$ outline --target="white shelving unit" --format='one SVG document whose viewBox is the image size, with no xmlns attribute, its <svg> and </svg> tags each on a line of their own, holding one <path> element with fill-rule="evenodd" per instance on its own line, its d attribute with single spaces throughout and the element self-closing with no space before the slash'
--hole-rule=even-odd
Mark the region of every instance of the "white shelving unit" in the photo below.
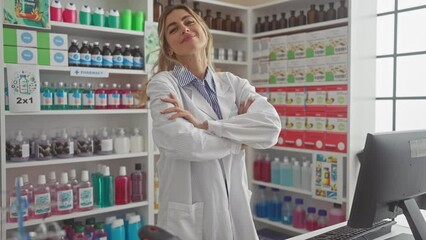
<svg viewBox="0 0 426 240">
<path fill-rule="evenodd" d="M 265 84 L 257 85 L 259 84 L 254 85 L 255 87 L 260 88 L 271 88 L 276 87 L 274 88 L 285 87 L 297 87 L 316 86 L 327 86 L 342 85 L 346 85 L 349 83 L 347 82 L 315 82 L 311 83 L 304 83 L 296 84 L 298 83 L 276 84 Z"/>
<path fill-rule="evenodd" d="M 5 113 L 6 116 L 21 116 L 28 115 L 26 116 L 43 115 L 102 115 L 129 114 L 146 114 L 150 111 L 147 109 L 116 109 L 114 110 L 110 109 L 104 110 L 98 109 L 96 110 L 54 110 L 35 112 L 20 112 L 18 113 L 7 111 Z"/>
<path fill-rule="evenodd" d="M 95 71 L 100 71 L 104 72 L 108 74 L 127 75 L 138 75 L 142 76 L 147 75 L 144 70 L 121 69 L 111 69 L 101 68 L 75 67 L 54 66 L 49 66 L 39 65 L 38 67 L 40 71 L 45 72 L 66 72 L 71 74 L 72 71 L 77 71 L 75 70 L 82 71 L 90 71 L 88 70 Z M 15 65 L 13 64 L 7 64 L 5 67 L 6 69 L 8 65 Z"/>
<path fill-rule="evenodd" d="M 253 219 L 255 222 L 259 222 L 270 226 L 273 226 L 280 229 L 286 230 L 293 233 L 299 234 L 303 234 L 309 232 L 305 229 L 294 228 L 293 226 L 280 223 L 281 222 L 277 222 L 271 221 L 265 218 L 253 217 Z"/>
</svg>

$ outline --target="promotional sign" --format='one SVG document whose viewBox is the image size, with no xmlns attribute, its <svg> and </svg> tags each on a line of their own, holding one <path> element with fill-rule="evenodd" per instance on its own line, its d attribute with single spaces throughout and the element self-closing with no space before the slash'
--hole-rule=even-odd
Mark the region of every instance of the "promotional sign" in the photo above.
<svg viewBox="0 0 426 240">
<path fill-rule="evenodd" d="M 33 112 L 40 111 L 40 85 L 39 70 L 36 66 L 28 65 L 24 65 L 8 65 L 7 68 L 8 90 L 9 94 L 9 107 L 11 112 Z"/>
<path fill-rule="evenodd" d="M 314 166 L 312 180 L 312 193 L 313 197 L 319 199 L 332 202 L 341 203 L 343 202 L 343 157 L 341 154 L 327 153 L 315 153 L 313 156 L 314 162 Z"/>
<path fill-rule="evenodd" d="M 30 27 L 41 28 L 45 28 L 50 29 L 50 21 L 49 0 L 20 0 L 18 1 L 8 0 L 4 1 L 3 10 L 3 22 L 7 24 L 20 25 Z"/>
</svg>

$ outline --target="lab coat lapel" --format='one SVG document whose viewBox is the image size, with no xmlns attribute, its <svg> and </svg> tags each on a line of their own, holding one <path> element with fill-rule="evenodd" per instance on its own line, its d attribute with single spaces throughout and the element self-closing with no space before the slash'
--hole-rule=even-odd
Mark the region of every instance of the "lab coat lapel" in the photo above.
<svg viewBox="0 0 426 240">
<path fill-rule="evenodd" d="M 197 89 L 195 89 L 192 85 L 188 85 L 183 88 L 188 95 L 191 99 L 194 105 L 203 112 L 208 115 L 211 119 L 218 120 L 216 114 L 213 109 L 209 104 L 205 98 L 201 95 Z"/>
<path fill-rule="evenodd" d="M 216 87 L 216 92 L 223 119 L 228 119 L 231 111 L 232 106 L 235 104 L 235 98 L 234 94 L 227 94 L 227 93 L 231 88 L 231 87 L 228 82 L 222 79 L 219 76 L 215 75 L 213 75 Z"/>
</svg>

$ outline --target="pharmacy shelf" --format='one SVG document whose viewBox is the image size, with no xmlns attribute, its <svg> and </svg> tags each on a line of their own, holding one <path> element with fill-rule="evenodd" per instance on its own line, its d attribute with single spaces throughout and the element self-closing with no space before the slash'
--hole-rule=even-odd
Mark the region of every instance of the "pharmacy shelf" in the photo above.
<svg viewBox="0 0 426 240">
<path fill-rule="evenodd" d="M 62 33 L 75 36 L 80 36 L 96 38 L 103 39 L 109 39 L 114 38 L 127 39 L 130 37 L 143 37 L 145 32 L 137 31 L 120 29 L 114 28 L 102 27 L 86 25 L 69 23 L 61 22 L 51 21 L 51 32 L 58 33 Z"/>
<path fill-rule="evenodd" d="M 47 110 L 36 112 L 14 112 L 6 111 L 5 114 L 7 116 L 24 116 L 45 115 L 100 115 L 121 114 L 144 114 L 148 113 L 149 109 L 104 109 L 106 110 L 101 109 L 97 110 L 93 110 Z"/>
<path fill-rule="evenodd" d="M 214 65 L 215 64 L 222 65 L 226 65 L 243 66 L 248 66 L 248 62 L 244 61 L 237 61 L 221 60 L 213 60 Z"/>
<path fill-rule="evenodd" d="M 211 29 L 210 31 L 213 36 L 217 35 L 218 36 L 235 37 L 237 37 L 247 39 L 247 34 L 241 33 L 230 32 L 226 31 L 216 30 Z"/>
<path fill-rule="evenodd" d="M 261 85 L 252 84 L 257 88 L 261 88 L 286 87 L 296 87 L 315 86 L 328 86 L 343 85 L 347 85 L 348 83 L 347 81 L 344 81 L 340 82 L 315 82 L 311 83 L 311 82 L 298 83 L 294 83 L 290 84 L 291 83 L 279 84 L 259 84 Z"/>
<path fill-rule="evenodd" d="M 8 162 L 4 165 L 6 169 L 19 168 L 23 168 L 39 166 L 53 165 L 68 164 L 72 164 L 85 162 L 106 161 L 119 159 L 132 158 L 144 157 L 148 156 L 148 152 L 143 152 L 139 153 L 120 154 L 102 155 L 96 155 L 89 157 L 81 157 L 62 159 L 55 159 L 39 161 L 34 161 L 34 160 L 23 162 Z"/>
<path fill-rule="evenodd" d="M 247 10 L 250 8 L 245 6 L 231 3 L 223 2 L 225 1 L 209 0 L 198 0 L 197 2 L 208 4 L 210 4 L 216 7 L 220 6 L 221 7 L 232 8 L 238 10 Z"/>
<path fill-rule="evenodd" d="M 154 209 L 154 214 L 158 214 L 159 210 L 158 209 Z"/>
<path fill-rule="evenodd" d="M 290 225 L 286 225 L 279 222 L 274 222 L 264 218 L 261 218 L 253 216 L 253 220 L 259 222 L 263 223 L 280 228 L 280 229 L 284 229 L 298 234 L 303 234 L 308 232 L 309 231 L 305 229 L 301 229 L 295 228 Z"/>
<path fill-rule="evenodd" d="M 286 191 L 297 193 L 305 195 L 307 195 L 311 196 L 311 191 L 309 191 L 297 188 L 289 187 L 281 185 L 270 183 L 259 181 L 253 180 L 252 183 L 258 185 L 267 187 L 272 188 L 274 188 Z"/>
<path fill-rule="evenodd" d="M 253 38 L 258 38 L 271 37 L 281 35 L 287 35 L 300 32 L 306 32 L 313 31 L 330 28 L 342 26 L 344 26 L 348 24 L 348 19 L 346 18 L 342 18 L 344 19 L 340 19 L 329 21 L 305 25 L 282 29 L 265 32 L 259 33 L 253 35 Z"/>
<path fill-rule="evenodd" d="M 137 202 L 124 205 L 118 205 L 110 207 L 104 208 L 97 208 L 93 210 L 84 212 L 77 212 L 69 214 L 64 215 L 52 216 L 45 219 L 39 219 L 31 220 L 24 222 L 23 226 L 30 226 L 37 225 L 43 223 L 47 223 L 61 221 L 67 219 L 78 218 L 97 215 L 97 214 L 101 214 L 124 210 L 136 208 L 141 207 L 148 206 L 148 202 L 146 201 L 142 201 L 144 202 Z M 6 226 L 6 230 L 15 229 L 18 227 L 18 223 L 7 223 Z"/>
<path fill-rule="evenodd" d="M 86 71 L 103 71 L 109 74 L 130 75 L 147 75 L 147 73 L 143 70 L 123 69 L 96 68 L 84 67 L 78 67 L 58 66 L 53 66 L 37 65 L 37 67 L 40 71 L 55 72 L 67 72 L 71 73 L 71 71 L 79 70 Z M 5 67 L 6 69 L 8 65 L 16 65 L 14 64 L 7 64 L 6 63 Z"/>
<path fill-rule="evenodd" d="M 269 149 L 277 150 L 294 152 L 301 153 L 305 153 L 314 154 L 318 153 L 325 154 L 331 154 L 339 156 L 346 157 L 346 153 L 341 153 L 337 152 L 327 151 L 314 150 L 297 148 L 284 147 L 280 147 L 276 146 Z"/>
</svg>

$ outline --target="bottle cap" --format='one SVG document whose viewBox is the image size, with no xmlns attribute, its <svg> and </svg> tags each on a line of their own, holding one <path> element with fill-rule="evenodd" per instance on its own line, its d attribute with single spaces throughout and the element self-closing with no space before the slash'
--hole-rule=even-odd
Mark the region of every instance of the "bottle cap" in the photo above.
<svg viewBox="0 0 426 240">
<path fill-rule="evenodd" d="M 68 182 L 68 173 L 64 172 L 62 172 L 61 175 L 61 179 L 60 183 L 63 184 L 67 184 Z"/>
<path fill-rule="evenodd" d="M 16 141 L 21 142 L 23 141 L 23 138 L 22 131 L 18 131 L 16 138 Z"/>
<path fill-rule="evenodd" d="M 125 216 L 126 221 L 128 221 L 130 218 L 131 217 L 136 215 L 136 213 L 134 212 L 128 212 L 130 213 L 126 213 Z"/>
<path fill-rule="evenodd" d="M 88 225 L 95 225 L 95 218 L 93 217 L 86 219 L 85 224 Z"/>
<path fill-rule="evenodd" d="M 100 230 L 104 229 L 105 228 L 105 224 L 102 222 L 99 222 L 95 223 L 95 229 Z"/>
<path fill-rule="evenodd" d="M 120 166 L 119 171 L 119 176 L 126 176 L 126 167 L 124 166 Z"/>
<path fill-rule="evenodd" d="M 61 2 L 57 0 L 55 0 L 51 2 L 50 6 L 56 8 L 62 8 Z"/>
<path fill-rule="evenodd" d="M 89 172 L 87 170 L 83 170 L 81 174 L 81 181 L 84 182 L 88 182 L 89 180 Z"/>
<path fill-rule="evenodd" d="M 23 182 L 23 178 L 21 177 L 16 177 L 15 180 L 15 188 L 17 186 L 22 187 L 24 185 Z"/>
<path fill-rule="evenodd" d="M 43 185 L 46 184 L 46 179 L 45 175 L 39 175 L 38 178 L 38 183 L 39 185 Z"/>
<path fill-rule="evenodd" d="M 141 221 L 140 215 L 133 215 L 135 216 L 131 216 L 128 221 L 128 224 L 132 224 L 137 223 Z"/>
<path fill-rule="evenodd" d="M 310 166 L 310 162 L 309 161 L 305 161 L 304 163 L 303 161 L 303 167 L 309 167 Z"/>
<path fill-rule="evenodd" d="M 272 188 L 272 192 L 279 192 L 279 189 L 275 188 Z"/>
<path fill-rule="evenodd" d="M 48 140 L 47 139 L 47 136 L 45 132 L 43 131 L 40 136 L 40 139 L 44 141 Z"/>
<path fill-rule="evenodd" d="M 73 3 L 68 3 L 66 7 L 66 9 L 71 10 L 76 10 L 76 5 Z"/>
<path fill-rule="evenodd" d="M 91 9 L 89 5 L 82 5 L 81 9 L 80 10 L 81 12 L 90 13 L 91 11 Z"/>
<path fill-rule="evenodd" d="M 105 13 L 103 8 L 101 7 L 97 7 L 95 11 L 96 15 L 97 14 L 103 15 Z"/>
<path fill-rule="evenodd" d="M 275 157 L 274 160 L 274 162 L 279 162 L 279 158 L 277 157 Z"/>
<path fill-rule="evenodd" d="M 109 12 L 109 15 L 115 17 L 119 17 L 120 16 L 119 11 L 115 9 L 111 9 Z"/>
<path fill-rule="evenodd" d="M 130 44 L 126 44 L 125 47 L 126 48 L 130 48 Z"/>
<path fill-rule="evenodd" d="M 284 159 L 284 163 L 289 163 L 289 160 L 287 156 L 285 156 Z"/>
<path fill-rule="evenodd" d="M 97 164 L 97 172 L 99 173 L 103 173 L 103 165 L 101 164 Z"/>
<path fill-rule="evenodd" d="M 24 183 L 28 183 L 29 181 L 29 179 L 28 174 L 24 174 L 22 175 L 23 181 Z"/>
<path fill-rule="evenodd" d="M 106 225 L 111 224 L 118 218 L 115 216 L 110 216 L 105 219 L 105 223 Z"/>
<path fill-rule="evenodd" d="M 111 227 L 113 228 L 122 227 L 124 226 L 124 222 L 123 219 L 117 219 L 113 221 Z"/>
<path fill-rule="evenodd" d="M 308 207 L 307 210 L 308 213 L 315 213 L 316 212 L 316 208 L 314 207 Z"/>
<path fill-rule="evenodd" d="M 292 201 L 292 197 L 290 196 L 284 196 L 284 201 L 287 202 L 291 202 Z"/>
<path fill-rule="evenodd" d="M 74 227 L 76 233 L 83 233 L 85 231 L 85 227 L 82 225 L 78 225 Z"/>
<path fill-rule="evenodd" d="M 56 172 L 55 171 L 51 171 L 49 174 L 49 180 L 56 180 Z"/>
<path fill-rule="evenodd" d="M 71 169 L 69 172 L 69 176 L 71 179 L 75 179 L 76 177 L 76 170 L 75 169 Z"/>
<path fill-rule="evenodd" d="M 135 170 L 141 170 L 142 168 L 142 167 L 141 163 L 136 163 L 135 166 Z"/>
<path fill-rule="evenodd" d="M 299 161 L 294 161 L 294 166 L 299 166 L 300 165 Z"/>
<path fill-rule="evenodd" d="M 103 169 L 103 176 L 110 176 L 110 167 L 109 166 L 105 166 Z"/>
<path fill-rule="evenodd" d="M 296 204 L 303 204 L 303 199 L 299 198 L 296 198 L 295 200 Z"/>
<path fill-rule="evenodd" d="M 318 211 L 318 215 L 320 216 L 324 216 L 323 217 L 327 216 L 327 211 L 323 209 L 321 209 Z"/>
</svg>

